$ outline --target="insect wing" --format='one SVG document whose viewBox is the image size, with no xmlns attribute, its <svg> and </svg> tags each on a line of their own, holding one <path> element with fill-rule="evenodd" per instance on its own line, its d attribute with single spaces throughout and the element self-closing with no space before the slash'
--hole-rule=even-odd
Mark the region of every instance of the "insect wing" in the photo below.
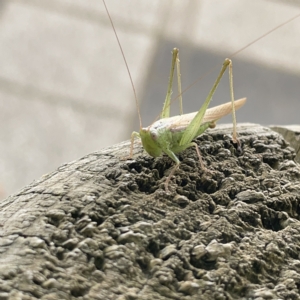
<svg viewBox="0 0 300 300">
<path fill-rule="evenodd" d="M 171 117 L 166 119 L 163 119 L 165 127 L 171 131 L 173 132 L 177 132 L 185 130 L 190 123 L 194 118 L 196 116 L 197 112 Z M 224 116 L 232 112 L 232 104 L 231 102 L 227 102 L 227 103 L 214 107 L 207 109 L 202 119 L 201 124 L 198 124 L 199 127 L 203 124 L 211 122 L 214 122 L 218 120 Z M 236 110 L 243 106 L 246 102 L 246 98 L 241 98 L 243 99 L 236 100 L 235 103 L 235 108 Z"/>
<path fill-rule="evenodd" d="M 209 122 L 217 121 L 218 120 L 224 116 L 232 112 L 232 102 L 227 102 L 227 103 L 207 109 L 205 114 L 202 120 L 201 124 Z M 235 110 L 237 110 L 245 104 L 246 100 L 246 98 L 244 98 L 234 101 Z"/>
</svg>

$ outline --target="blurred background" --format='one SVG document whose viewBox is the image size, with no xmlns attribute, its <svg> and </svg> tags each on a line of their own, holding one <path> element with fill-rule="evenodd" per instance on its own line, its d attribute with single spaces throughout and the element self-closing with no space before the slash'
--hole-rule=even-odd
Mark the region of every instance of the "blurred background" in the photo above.
<svg viewBox="0 0 300 300">
<path fill-rule="evenodd" d="M 33 180 L 56 169 L 59 165 L 129 138 L 132 131 L 139 128 L 134 98 L 128 75 L 110 24 L 101 0 L 1 0 L 0 5 L 0 127 L 0 199 L 14 193 Z M 143 126 L 150 125 L 160 112 L 166 93 L 171 60 L 171 52 L 174 47 L 180 48 L 182 83 L 183 89 L 215 67 L 214 71 L 183 94 L 185 113 L 198 110 L 216 78 L 225 58 L 273 28 L 300 13 L 300 1 L 234 0 L 164 0 L 129 0 L 125 1 L 107 0 L 107 5 L 116 28 L 129 65 L 141 105 Z M 251 122 L 265 125 L 276 124 L 299 124 L 300 100 L 300 17 L 270 34 L 232 58 L 235 98 L 248 97 L 247 105 L 237 113 L 238 122 Z M 212 107 L 229 101 L 228 75 L 226 74 L 212 102 Z M 177 105 L 176 101 L 172 107 L 175 115 Z M 230 122 L 230 117 L 222 122 Z M 174 97 L 178 91 L 174 88 Z"/>
</svg>

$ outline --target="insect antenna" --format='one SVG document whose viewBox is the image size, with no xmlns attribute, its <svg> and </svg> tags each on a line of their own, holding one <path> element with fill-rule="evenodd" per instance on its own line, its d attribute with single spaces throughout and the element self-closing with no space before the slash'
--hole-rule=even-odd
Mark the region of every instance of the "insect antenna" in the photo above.
<svg viewBox="0 0 300 300">
<path fill-rule="evenodd" d="M 286 21 L 282 23 L 281 23 L 274 28 L 268 31 L 249 43 L 228 56 L 228 58 L 231 58 L 235 56 L 244 50 L 271 33 L 281 27 L 291 22 L 297 18 L 300 17 L 300 14 L 297 14 Z M 176 100 L 181 97 L 183 93 L 184 93 L 193 86 L 207 76 L 217 69 L 219 68 L 219 64 L 213 67 L 204 74 L 199 77 L 193 82 L 184 89 L 182 90 L 183 91 L 170 101 L 169 106 Z M 159 114 L 155 119 L 151 125 L 157 120 L 159 119 Z"/>
<path fill-rule="evenodd" d="M 116 38 L 121 52 L 122 54 L 123 59 L 125 63 L 126 67 L 130 80 L 134 95 L 137 110 L 139 119 L 140 129 L 142 128 L 142 123 L 141 116 L 140 112 L 139 103 L 136 92 L 131 74 L 129 68 L 127 61 L 124 54 L 123 49 L 120 42 L 116 31 L 111 17 L 109 13 L 108 9 L 106 5 L 105 0 L 103 0 L 103 3 L 110 21 L 112 27 Z"/>
</svg>

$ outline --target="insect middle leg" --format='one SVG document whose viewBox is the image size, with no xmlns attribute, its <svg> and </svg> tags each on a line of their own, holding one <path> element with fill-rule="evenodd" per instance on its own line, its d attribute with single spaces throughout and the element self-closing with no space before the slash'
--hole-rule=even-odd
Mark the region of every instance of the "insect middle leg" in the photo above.
<svg viewBox="0 0 300 300">
<path fill-rule="evenodd" d="M 184 114 L 183 113 L 182 95 L 181 82 L 180 66 L 179 53 L 179 49 L 175 48 L 174 48 L 172 52 L 172 60 L 169 78 L 168 87 L 166 96 L 162 111 L 160 115 L 160 118 L 166 118 L 170 117 L 170 109 L 171 101 L 172 89 L 174 73 L 175 66 L 176 64 L 177 74 L 178 90 L 178 94 L 177 98 L 179 98 L 180 111 L 180 115 Z"/>
</svg>

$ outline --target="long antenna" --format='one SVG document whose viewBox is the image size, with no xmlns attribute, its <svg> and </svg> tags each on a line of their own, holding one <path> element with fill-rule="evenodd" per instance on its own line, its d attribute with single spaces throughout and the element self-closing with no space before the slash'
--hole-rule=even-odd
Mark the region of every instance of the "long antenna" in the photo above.
<svg viewBox="0 0 300 300">
<path fill-rule="evenodd" d="M 139 104 L 136 92 L 131 74 L 128 66 L 127 61 L 124 54 L 123 49 L 120 42 L 116 31 L 111 17 L 108 10 L 106 5 L 105 0 L 103 0 L 104 5 L 108 16 L 114 32 L 116 38 L 124 60 L 126 67 L 130 80 L 134 94 L 135 102 L 136 102 L 136 106 L 138 113 L 139 120 L 140 126 L 140 130 L 142 127 L 141 115 L 140 113 Z"/>
<path fill-rule="evenodd" d="M 300 14 L 298 14 L 294 16 L 286 21 L 282 23 L 281 23 L 274 28 L 268 31 L 257 38 L 251 42 L 241 48 L 230 55 L 228 58 L 233 58 L 231 57 L 235 56 L 245 49 L 258 41 L 274 31 L 292 21 L 300 16 Z M 182 90 L 181 94 L 179 94 L 174 98 L 170 101 L 169 106 L 176 100 L 180 97 L 181 97 L 184 92 L 185 92 L 201 80 L 210 74 L 218 68 L 219 68 L 219 64 L 213 67 L 201 76 L 199 77 L 193 82 L 189 85 L 183 90 Z M 160 115 L 158 115 L 155 119 L 152 124 L 158 119 Z"/>
<path fill-rule="evenodd" d="M 288 20 L 280 24 L 274 28 L 268 31 L 251 42 L 241 48 L 230 55 L 229 58 L 231 58 L 239 53 L 245 49 L 258 41 L 274 31 L 292 21 L 300 16 L 300 14 L 298 14 Z M 170 103 L 170 104 L 177 99 L 186 91 L 202 79 L 211 73 L 216 69 L 218 68 L 218 65 L 216 65 L 216 66 L 212 68 L 203 75 L 201 76 L 192 83 L 182 91 L 181 95 L 177 95 Z"/>
</svg>

